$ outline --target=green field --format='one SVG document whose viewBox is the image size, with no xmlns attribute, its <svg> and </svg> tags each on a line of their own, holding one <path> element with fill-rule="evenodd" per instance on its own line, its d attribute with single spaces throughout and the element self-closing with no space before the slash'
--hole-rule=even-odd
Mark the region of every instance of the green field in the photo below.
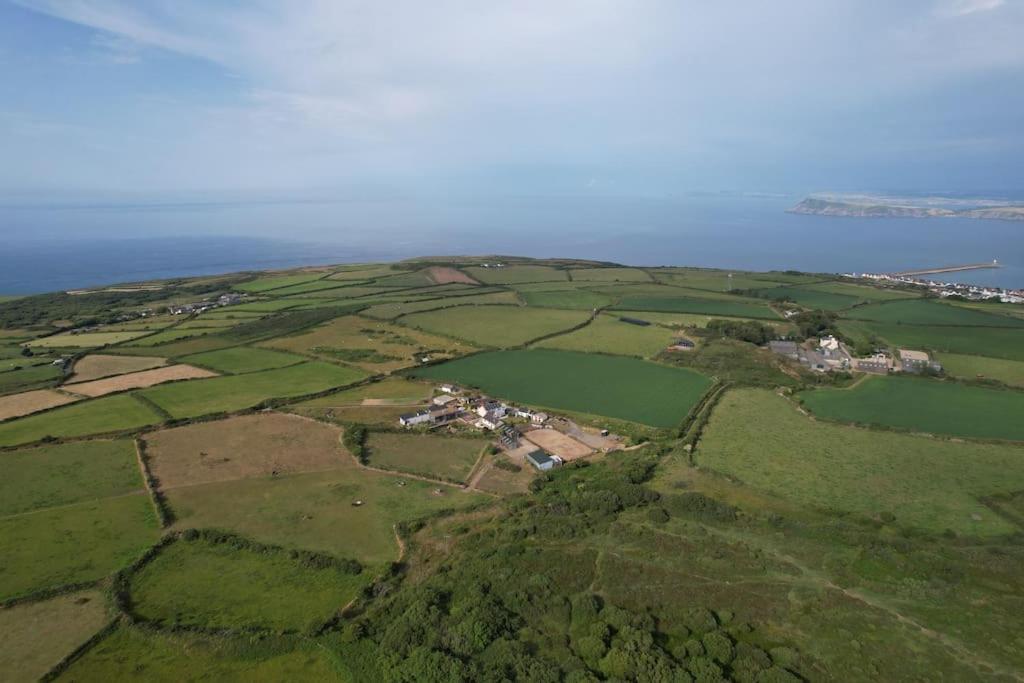
<svg viewBox="0 0 1024 683">
<path fill-rule="evenodd" d="M 325 472 L 213 483 L 172 489 L 166 493 L 178 521 L 177 528 L 222 528 L 267 543 L 293 548 L 321 551 L 341 557 L 352 557 L 368 566 L 397 560 L 399 551 L 392 526 L 401 520 L 412 520 L 441 509 L 462 507 L 485 500 L 483 496 L 450 487 L 441 486 L 442 495 L 436 495 L 439 484 L 353 467 Z M 352 506 L 359 499 L 364 505 Z"/>
<path fill-rule="evenodd" d="M 920 294 L 913 291 L 853 284 L 844 282 L 827 282 L 823 283 L 802 285 L 800 289 L 805 290 L 838 294 L 854 297 L 858 300 L 876 302 L 903 299 L 918 298 Z"/>
<path fill-rule="evenodd" d="M 976 355 L 1013 360 L 1024 361 L 1024 330 L 1019 329 L 988 327 L 931 326 L 872 323 L 856 321 L 841 321 L 840 326 L 844 333 L 848 329 L 875 334 L 891 344 L 906 348 L 927 349 L 932 351 Z"/>
<path fill-rule="evenodd" d="M 44 446 L 10 452 L 2 456 L 4 474 L 0 481 L 0 517 L 27 512 L 42 508 L 68 505 L 142 490 L 143 485 L 132 440 L 96 440 Z"/>
<path fill-rule="evenodd" d="M 298 274 L 262 277 L 234 286 L 234 289 L 245 292 L 257 293 L 319 280 L 325 276 L 325 273 L 298 273 Z"/>
<path fill-rule="evenodd" d="M 422 311 L 467 306 L 474 306 L 500 304 L 519 304 L 515 292 L 505 291 L 469 296 L 434 298 L 410 302 L 395 301 L 373 305 L 360 313 L 369 317 L 381 319 L 394 319 L 407 314 Z"/>
<path fill-rule="evenodd" d="M 145 492 L 46 509 L 0 518 L 0 600 L 48 588 L 100 579 L 135 559 L 143 550 L 157 540 L 159 533 L 152 504 Z"/>
<path fill-rule="evenodd" d="M 369 451 L 368 465 L 379 468 L 422 475 L 451 481 L 464 482 L 489 440 L 481 438 L 450 437 L 421 434 L 408 434 L 379 432 L 370 434 L 367 444 Z"/>
<path fill-rule="evenodd" d="M 1024 449 L 1017 446 L 959 443 L 813 421 L 800 414 L 789 402 L 767 390 L 744 389 L 728 391 L 715 409 L 696 452 L 697 463 L 737 478 L 746 484 L 807 506 L 875 516 L 886 511 L 895 515 L 897 524 L 939 532 L 947 529 L 974 535 L 1006 534 L 1017 528 L 986 507 L 978 498 L 1017 491 L 1024 487 Z"/>
<path fill-rule="evenodd" d="M 47 363 L 40 365 L 28 365 L 24 362 L 19 360 L 11 363 L 12 368 L 0 372 L 0 393 L 8 393 L 38 385 L 53 382 L 62 376 L 62 371 L 60 367 Z"/>
<path fill-rule="evenodd" d="M 584 289 L 564 289 L 553 291 L 521 291 L 520 294 L 528 306 L 567 309 L 591 310 L 612 304 L 612 297 Z"/>
<path fill-rule="evenodd" d="M 637 282 L 651 282 L 653 278 L 644 271 L 637 268 L 615 267 L 589 268 L 571 269 L 569 273 L 573 281 L 590 281 L 607 282 L 614 281 Z"/>
<path fill-rule="evenodd" d="M 774 300 L 788 299 L 806 308 L 836 311 L 852 307 L 857 304 L 868 300 L 847 294 L 788 286 L 758 290 L 758 295 L 767 299 Z"/>
<path fill-rule="evenodd" d="M 380 278 L 375 281 L 378 285 L 396 288 L 416 287 L 429 286 L 435 284 L 430 278 L 428 274 L 425 270 L 412 271 L 398 272 L 397 274 Z"/>
<path fill-rule="evenodd" d="M 191 417 L 220 412 L 229 412 L 253 407 L 271 398 L 284 398 L 314 393 L 353 382 L 365 376 L 360 370 L 314 361 L 277 369 L 241 375 L 219 377 L 166 384 L 145 390 L 141 394 L 175 417 Z M 0 426 L 0 440 L 3 432 Z"/>
<path fill-rule="evenodd" d="M 985 312 L 973 309 L 922 299 L 913 299 L 882 303 L 859 307 L 847 314 L 851 319 L 870 321 L 880 323 L 910 325 L 937 325 L 1024 328 L 1024 319 Z"/>
<path fill-rule="evenodd" d="M 85 401 L 61 407 L 39 414 L 16 419 L 0 424 L 0 446 L 8 446 L 34 442 L 47 437 L 74 437 L 131 430 L 158 423 L 162 419 L 153 410 L 129 394 L 118 394 L 107 397 Z M 167 388 L 184 386 L 187 382 L 163 385 Z"/>
<path fill-rule="evenodd" d="M 950 375 L 970 379 L 981 378 L 999 381 L 1012 386 L 1024 387 L 1024 362 L 1007 360 L 972 355 L 941 353 L 936 357 L 942 365 L 945 372 Z"/>
<path fill-rule="evenodd" d="M 867 377 L 851 389 L 817 389 L 804 392 L 800 397 L 805 406 L 818 416 L 841 421 L 887 426 L 925 432 L 978 438 L 1024 440 L 1024 391 L 988 388 L 921 378 L 890 376 Z"/>
<path fill-rule="evenodd" d="M 307 406 L 336 406 L 359 405 L 365 400 L 392 402 L 396 404 L 407 404 L 423 402 L 430 398 L 433 390 L 429 384 L 413 381 L 400 377 L 388 377 L 386 379 L 307 401 L 300 405 Z"/>
<path fill-rule="evenodd" d="M 197 354 L 181 358 L 182 362 L 208 368 L 222 373 L 239 374 L 284 367 L 302 362 L 307 359 L 300 356 L 261 348 L 247 347 L 235 347 Z"/>
<path fill-rule="evenodd" d="M 124 625 L 100 642 L 64 672 L 59 680 L 79 682 L 134 681 L 158 682 L 209 681 L 247 683 L 269 683 L 275 681 L 318 681 L 337 680 L 339 675 L 332 665 L 330 655 L 313 644 L 288 646 L 284 643 L 268 639 L 252 641 L 248 638 L 203 638 L 185 633 L 175 635 L 156 633 Z"/>
<path fill-rule="evenodd" d="M 752 318 L 780 319 L 778 315 L 766 304 L 762 305 L 741 300 L 734 301 L 719 299 L 708 299 L 683 296 L 675 297 L 653 296 L 625 296 L 614 308 L 618 310 L 676 312 Z"/>
<path fill-rule="evenodd" d="M 449 380 L 476 387 L 497 396 L 538 406 L 575 411 L 621 419 L 651 426 L 669 428 L 677 425 L 711 384 L 711 380 L 700 374 L 688 370 L 668 367 L 631 358 L 549 350 L 517 350 L 481 354 L 417 370 L 413 375 L 434 380 Z"/>
<path fill-rule="evenodd" d="M 298 631 L 320 624 L 354 598 L 370 578 L 369 572 L 353 575 L 335 567 L 317 568 L 305 566 L 284 551 L 259 552 L 253 549 L 235 548 L 231 543 L 214 543 L 201 538 L 193 540 L 179 539 L 163 549 L 159 555 L 132 578 L 130 589 L 133 608 L 141 617 L 161 625 L 182 625 L 209 628 L 263 628 L 276 631 Z"/>
<path fill-rule="evenodd" d="M 536 347 L 575 351 L 607 353 L 648 358 L 652 357 L 664 350 L 676 338 L 676 334 L 669 330 L 655 325 L 640 326 L 620 321 L 618 316 L 606 315 L 599 315 L 588 325 L 579 330 L 570 333 L 549 338 L 540 342 Z"/>
<path fill-rule="evenodd" d="M 214 328 L 188 328 L 184 329 L 175 327 L 171 329 L 159 332 L 136 340 L 130 346 L 138 348 L 145 348 L 154 347 L 185 339 L 194 338 L 222 331 Z M 162 348 L 159 353 L 164 353 Z"/>
<path fill-rule="evenodd" d="M 5 680 L 14 681 L 39 680 L 44 674 L 98 631 L 109 619 L 103 594 L 90 590 L 60 596 L 44 601 L 24 604 L 0 611 L 0 672 Z"/>
<path fill-rule="evenodd" d="M 540 265 L 517 265 L 498 268 L 469 267 L 462 270 L 474 279 L 485 284 L 513 284 L 552 281 L 563 281 L 568 279 L 564 270 Z"/>
<path fill-rule="evenodd" d="M 474 344 L 503 348 L 517 346 L 542 336 L 569 329 L 586 321 L 588 317 L 587 312 L 505 306 L 474 306 L 411 314 L 400 319 L 403 324 L 435 333 L 469 341 Z"/>
</svg>

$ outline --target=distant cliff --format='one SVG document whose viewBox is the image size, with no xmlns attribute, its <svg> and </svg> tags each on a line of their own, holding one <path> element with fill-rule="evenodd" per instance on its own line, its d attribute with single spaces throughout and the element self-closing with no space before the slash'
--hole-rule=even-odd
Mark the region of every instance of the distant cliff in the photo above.
<svg viewBox="0 0 1024 683">
<path fill-rule="evenodd" d="M 787 211 L 790 213 L 846 217 L 899 218 L 930 218 L 953 217 L 981 219 L 1015 220 L 1024 221 L 1024 206 L 1003 206 L 955 210 L 946 208 L 927 206 L 917 206 L 902 204 L 876 203 L 869 201 L 845 201 L 808 197 Z"/>
</svg>

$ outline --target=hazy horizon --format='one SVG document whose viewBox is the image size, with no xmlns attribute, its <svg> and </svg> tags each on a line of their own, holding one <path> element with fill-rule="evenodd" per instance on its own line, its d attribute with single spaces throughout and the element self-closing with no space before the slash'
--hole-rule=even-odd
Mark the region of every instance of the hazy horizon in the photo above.
<svg viewBox="0 0 1024 683">
<path fill-rule="evenodd" d="M 1019 0 L 915 0 L 906 3 L 810 2 L 720 5 L 667 2 L 464 3 L 236 2 L 85 0 L 0 0 L 0 141 L 9 163 L 0 168 L 0 201 L 4 206 L 129 205 L 133 203 L 500 200 L 507 197 L 678 198 L 705 191 L 797 195 L 823 191 L 1019 195 L 1024 188 L 1024 88 L 1019 88 L 1024 72 L 1024 8 Z M 103 237 L 103 227 L 67 223 L 62 233 Z"/>
</svg>

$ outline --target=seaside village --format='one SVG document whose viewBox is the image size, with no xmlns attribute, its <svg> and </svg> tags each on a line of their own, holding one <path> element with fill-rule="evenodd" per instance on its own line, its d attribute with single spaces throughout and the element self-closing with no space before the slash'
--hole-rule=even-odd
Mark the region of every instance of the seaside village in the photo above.
<svg viewBox="0 0 1024 683">
<path fill-rule="evenodd" d="M 899 372 L 917 374 L 924 372 L 942 372 L 941 364 L 931 358 L 925 351 L 900 348 L 893 354 L 884 349 L 866 357 L 855 357 L 843 343 L 832 335 L 801 344 L 794 341 L 777 340 L 769 342 L 769 348 L 775 353 L 797 362 L 815 372 L 856 371 L 873 374 L 887 374 L 891 372 Z"/>
<path fill-rule="evenodd" d="M 429 407 L 399 416 L 401 427 L 434 429 L 447 426 L 477 429 L 492 433 L 496 439 L 496 444 L 515 464 L 527 464 L 540 471 L 546 471 L 567 462 L 601 452 L 605 453 L 623 447 L 624 439 L 607 431 L 581 426 L 566 418 L 506 403 L 452 384 L 441 384 Z"/>
</svg>

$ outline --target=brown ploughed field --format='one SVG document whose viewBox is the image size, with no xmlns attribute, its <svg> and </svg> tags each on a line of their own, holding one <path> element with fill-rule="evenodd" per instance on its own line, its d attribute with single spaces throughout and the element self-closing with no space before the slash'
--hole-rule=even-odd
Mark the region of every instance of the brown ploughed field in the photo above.
<svg viewBox="0 0 1024 683">
<path fill-rule="evenodd" d="M 65 385 L 66 390 L 78 394 L 91 397 L 96 397 L 119 391 L 148 387 L 170 381 L 214 377 L 216 373 L 189 365 L 181 364 L 115 376 L 104 379 Z"/>
<path fill-rule="evenodd" d="M 39 411 L 73 402 L 79 399 L 52 390 L 44 389 L 19 393 L 0 397 L 0 420 L 3 420 L 30 414 Z"/>
<path fill-rule="evenodd" d="M 467 284 L 479 284 L 478 282 L 463 272 L 451 267 L 435 266 L 427 269 L 427 277 L 437 285 L 456 283 Z"/>
<path fill-rule="evenodd" d="M 77 361 L 74 366 L 72 378 L 73 382 L 84 382 L 106 377 L 145 370 L 166 365 L 166 358 L 146 356 L 127 356 L 104 354 L 90 354 Z"/>
</svg>

